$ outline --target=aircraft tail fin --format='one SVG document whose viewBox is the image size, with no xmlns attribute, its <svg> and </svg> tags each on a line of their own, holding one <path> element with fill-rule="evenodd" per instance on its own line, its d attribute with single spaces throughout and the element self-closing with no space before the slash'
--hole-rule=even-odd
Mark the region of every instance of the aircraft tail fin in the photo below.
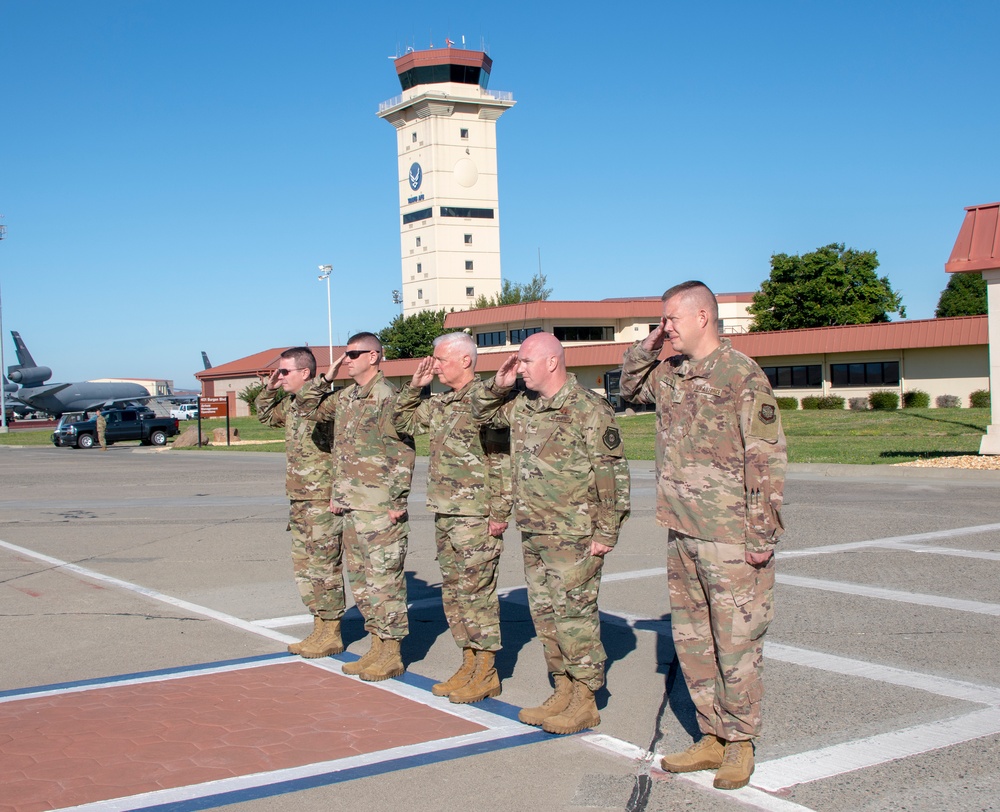
<svg viewBox="0 0 1000 812">
<path fill-rule="evenodd" d="M 14 341 L 16 354 L 19 364 L 23 367 L 36 367 L 37 365 L 32 357 L 19 333 L 19 332 L 11 330 L 11 334 Z"/>
<path fill-rule="evenodd" d="M 202 351 L 201 353 L 205 369 L 210 369 L 212 366 L 206 351 Z"/>
</svg>

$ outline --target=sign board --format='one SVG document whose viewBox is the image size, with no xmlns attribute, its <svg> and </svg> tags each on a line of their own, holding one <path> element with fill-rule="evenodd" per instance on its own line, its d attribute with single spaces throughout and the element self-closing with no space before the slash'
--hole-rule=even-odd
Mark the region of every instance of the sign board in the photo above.
<svg viewBox="0 0 1000 812">
<path fill-rule="evenodd" d="M 224 417 L 228 417 L 228 399 L 225 395 L 221 397 L 199 397 L 199 414 L 201 418 Z"/>
</svg>

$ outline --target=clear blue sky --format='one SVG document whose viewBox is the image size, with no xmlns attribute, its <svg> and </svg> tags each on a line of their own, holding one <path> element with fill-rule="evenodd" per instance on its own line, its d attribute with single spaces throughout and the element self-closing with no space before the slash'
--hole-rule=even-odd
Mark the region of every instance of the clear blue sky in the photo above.
<svg viewBox="0 0 1000 812">
<path fill-rule="evenodd" d="M 503 276 L 526 283 L 541 263 L 557 300 L 658 294 L 675 282 L 698 277 L 719 292 L 754 291 L 767 276 L 772 252 L 804 253 L 834 241 L 876 251 L 910 318 L 930 318 L 947 278 L 944 269 L 966 206 L 1000 200 L 995 84 L 1000 5 L 996 0 L 941 2 L 785 2 L 493 3 L 383 3 L 154 0 L 1 0 L 0 10 L 0 209 L 9 232 L 0 247 L 5 362 L 15 363 L 9 330 L 19 330 L 38 362 L 54 368 L 53 382 L 104 376 L 151 376 L 193 388 L 203 349 L 217 365 L 271 346 L 327 343 L 326 295 L 316 265 L 334 264 L 334 338 L 387 325 L 397 312 L 390 294 L 400 283 L 395 131 L 375 115 L 378 103 L 401 92 L 389 56 L 454 40 L 485 46 L 495 62 L 490 89 L 513 91 L 517 104 L 498 123 Z"/>
</svg>

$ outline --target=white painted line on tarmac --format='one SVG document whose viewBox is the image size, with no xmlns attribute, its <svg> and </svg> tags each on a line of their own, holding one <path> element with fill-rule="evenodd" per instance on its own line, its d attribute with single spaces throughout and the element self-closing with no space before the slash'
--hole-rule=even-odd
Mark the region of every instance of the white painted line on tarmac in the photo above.
<svg viewBox="0 0 1000 812">
<path fill-rule="evenodd" d="M 669 774 L 673 780 L 685 781 L 699 786 L 723 797 L 734 799 L 745 805 L 770 812 L 814 812 L 809 808 L 768 794 L 752 786 L 736 790 L 718 790 L 713 786 L 714 774 L 708 770 L 694 773 L 676 774 Z M 590 745 L 624 758 L 649 764 L 658 764 L 659 756 L 626 741 L 602 734 L 585 734 L 579 738 Z"/>
<path fill-rule="evenodd" d="M 800 784 L 821 780 L 888 762 L 956 745 L 976 739 L 1000 734 L 1000 708 L 992 707 L 962 716 L 876 735 L 862 739 L 773 760 L 758 764 L 753 779 L 754 785 L 773 792 Z"/>
<path fill-rule="evenodd" d="M 971 550 L 940 547 L 925 547 L 917 544 L 903 543 L 901 542 L 886 546 L 888 547 L 916 553 L 961 557 L 986 560 L 1000 560 L 1000 552 Z"/>
<path fill-rule="evenodd" d="M 874 546 L 890 546 L 898 544 L 909 544 L 986 533 L 1000 531 L 1000 523 L 966 527 L 886 538 L 821 546 L 789 551 L 779 550 L 778 557 L 798 557 L 822 554 L 836 553 Z"/>
<path fill-rule="evenodd" d="M 803 588 L 814 589 L 858 596 L 953 610 L 962 612 L 1000 616 L 1000 604 L 988 603 L 928 594 L 906 592 L 864 585 L 783 574 L 776 575 L 777 583 Z"/>
</svg>

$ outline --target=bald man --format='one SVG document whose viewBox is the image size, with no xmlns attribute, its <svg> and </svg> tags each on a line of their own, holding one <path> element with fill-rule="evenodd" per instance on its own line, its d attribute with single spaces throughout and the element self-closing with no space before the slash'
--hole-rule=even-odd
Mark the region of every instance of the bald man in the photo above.
<svg viewBox="0 0 1000 812">
<path fill-rule="evenodd" d="M 555 691 L 542 705 L 519 711 L 519 720 L 556 734 L 569 734 L 601 723 L 594 694 L 604 683 L 605 651 L 601 642 L 597 603 L 604 557 L 617 543 L 620 527 L 629 514 L 629 472 L 620 432 L 608 401 L 581 386 L 574 375 L 567 372 L 563 347 L 553 335 L 539 332 L 526 338 L 517 354 L 508 358 L 484 388 L 472 394 L 473 415 L 477 422 L 510 427 L 514 512 L 522 543 L 529 606 L 536 631 L 542 642 L 547 666 Z M 529 392 L 511 391 L 520 373 Z"/>
<path fill-rule="evenodd" d="M 664 770 L 676 772 L 716 769 L 715 788 L 736 789 L 747 785 L 754 768 L 753 740 L 759 735 L 763 638 L 773 615 L 774 547 L 783 530 L 780 512 L 786 463 L 786 446 L 778 409 L 768 380 L 756 362 L 736 351 L 719 335 L 717 300 L 704 283 L 689 280 L 664 292 L 661 323 L 625 353 L 620 391 L 627 400 L 657 405 L 657 521 L 668 528 L 668 582 L 674 645 L 696 712 L 702 737 L 687 750 L 665 756 L 660 763 Z M 658 365 L 657 359 L 665 342 L 670 344 L 673 354 Z"/>
</svg>

